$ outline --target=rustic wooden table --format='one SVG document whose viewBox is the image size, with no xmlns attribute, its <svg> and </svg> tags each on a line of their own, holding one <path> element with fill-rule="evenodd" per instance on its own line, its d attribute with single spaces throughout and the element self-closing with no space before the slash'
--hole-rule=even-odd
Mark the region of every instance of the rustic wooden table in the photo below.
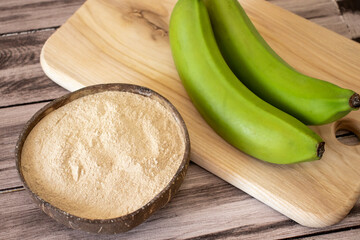
<svg viewBox="0 0 360 240">
<path fill-rule="evenodd" d="M 44 75 L 39 63 L 40 49 L 47 39 L 85 0 L 59 1 L 29 0 L 0 1 L 0 172 L 0 239 L 159 239 L 171 238 L 184 239 L 190 238 L 203 239 L 243 238 L 250 239 L 281 239 L 290 238 L 313 239 L 360 239 L 360 203 L 359 201 L 347 217 L 337 225 L 320 229 L 314 229 L 303 227 L 194 164 L 190 166 L 187 177 L 180 191 L 167 207 L 154 214 L 147 222 L 127 233 L 114 236 L 101 236 L 69 229 L 58 224 L 39 210 L 32 201 L 22 185 L 15 169 L 14 148 L 18 136 L 25 122 L 41 107 L 53 99 L 68 92 L 55 84 Z M 271 0 L 271 2 L 356 41 L 360 42 L 360 2 L 356 0 Z M 338 140 L 352 144 L 358 144 L 358 140 L 350 132 L 339 133 Z"/>
</svg>

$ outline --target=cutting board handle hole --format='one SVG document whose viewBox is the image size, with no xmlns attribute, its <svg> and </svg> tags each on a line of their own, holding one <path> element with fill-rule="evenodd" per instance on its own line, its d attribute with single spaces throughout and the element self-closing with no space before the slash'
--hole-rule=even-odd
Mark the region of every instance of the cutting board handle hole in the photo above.
<svg viewBox="0 0 360 240">
<path fill-rule="evenodd" d="M 360 145 L 360 127 L 356 126 L 356 122 L 349 120 L 345 120 L 338 122 L 335 133 L 337 140 L 343 144 L 350 146 L 353 146 Z"/>
</svg>

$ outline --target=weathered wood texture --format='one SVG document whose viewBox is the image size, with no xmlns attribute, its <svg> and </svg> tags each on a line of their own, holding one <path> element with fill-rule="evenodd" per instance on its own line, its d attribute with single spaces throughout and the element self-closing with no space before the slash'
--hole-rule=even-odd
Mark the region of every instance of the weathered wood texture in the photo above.
<svg viewBox="0 0 360 240">
<path fill-rule="evenodd" d="M 323 26 L 336 32 L 342 35 L 360 42 L 360 2 L 357 0 L 308 0 L 304 1 L 294 0 L 267 0 L 272 3 L 282 7 L 290 11 L 311 21 Z"/>
<path fill-rule="evenodd" d="M 277 239 L 301 236 L 311 234 L 330 233 L 344 228 L 355 227 L 359 226 L 360 212 L 360 205 L 357 204 L 347 218 L 340 223 L 334 226 L 320 229 L 316 229 L 303 227 L 273 210 L 260 202 L 216 177 L 212 176 L 196 165 L 192 164 L 180 191 L 168 205 L 156 213 L 143 224 L 127 233 L 110 236 L 102 235 L 101 239 L 186 239 L 191 238 L 208 240 L 213 239 Z M 0 202 L 2 218 L 7 220 L 0 225 L 1 236 L 6 239 L 16 236 L 19 239 L 99 239 L 99 235 L 86 233 L 69 229 L 57 223 L 43 213 L 33 203 L 26 191 L 19 191 L 10 193 L 0 194 Z"/>
<path fill-rule="evenodd" d="M 308 0 L 304 1 L 292 0 L 267 0 L 270 2 L 290 11 L 311 21 L 323 26 L 336 32 L 349 38 L 352 36 L 350 32 L 347 27 L 347 24 L 344 20 L 335 1 L 331 0 Z"/>
<path fill-rule="evenodd" d="M 31 102 L 47 100 L 56 98 L 66 93 L 67 91 L 48 79 L 44 74 L 39 63 L 39 59 L 41 48 L 47 39 L 55 31 L 51 30 L 49 31 L 45 31 L 33 33 L 10 36 L 0 37 L 0 93 L 1 97 L 0 102 L 0 107 Z"/>
<path fill-rule="evenodd" d="M 300 237 L 296 239 L 309 240 L 315 240 L 313 239 L 322 240 L 358 240 L 360 235 L 360 228 L 350 228 L 348 231 L 347 230 L 345 235 L 343 231 L 337 232 L 332 232 L 321 235 L 311 235 L 307 237 Z"/>
<path fill-rule="evenodd" d="M 85 0 L 32 0 L 28 1 L 20 0 L 16 0 L 6 1 L 0 1 L 0 34 L 20 32 L 43 28 L 55 27 L 63 24 L 84 1 Z"/>
<path fill-rule="evenodd" d="M 360 42 L 360 1 L 358 0 L 336 0 L 342 16 L 343 16 L 343 20 L 346 24 L 351 38 L 359 42 Z"/>
<path fill-rule="evenodd" d="M 45 105 L 45 103 L 41 103 L 37 104 L 32 104 L 13 107 L 5 108 L 0 108 L 0 147 L 1 151 L 0 158 L 0 190 L 5 189 L 17 187 L 22 185 L 15 168 L 15 160 L 14 151 L 16 142 L 19 135 L 24 125 L 31 117 L 35 112 Z"/>
<path fill-rule="evenodd" d="M 0 12 L 2 13 L 0 19 L 0 34 L 12 33 L 16 32 L 33 30 L 41 28 L 49 28 L 56 27 L 64 23 L 72 14 L 85 0 L 63 0 L 59 1 L 53 0 L 31 0 L 27 1 L 19 0 L 11 1 L 0 1 Z M 360 15 L 356 12 L 360 9 L 358 0 L 309 0 L 305 1 L 293 0 L 267 0 L 273 3 L 297 14 L 352 39 L 359 39 L 360 35 Z"/>
<path fill-rule="evenodd" d="M 91 235 L 78 231 L 74 231 L 61 226 L 45 215 L 34 205 L 26 191 L 16 191 L 22 188 L 14 166 L 14 146 L 23 125 L 44 103 L 7 107 L 52 99 L 67 92 L 44 76 L 38 61 L 41 46 L 54 29 L 48 29 L 44 32 L 36 29 L 59 27 L 85 0 L 65 1 L 14 0 L 12 1 L 0 1 L 0 164 L 0 239 L 99 239 L 98 235 Z M 360 208 L 359 201 L 344 221 L 330 228 L 318 229 L 304 228 L 192 163 L 188 175 L 180 192 L 168 206 L 154 215 L 144 224 L 125 235 L 109 236 L 102 236 L 101 239 L 160 239 L 172 236 L 180 238 L 195 237 L 202 239 L 273 239 L 306 236 L 305 239 L 359 239 Z M 359 4 L 357 0 L 337 0 L 340 10 L 334 4 L 335 0 L 270 0 L 275 4 L 283 7 L 347 37 L 359 40 Z M 342 132 L 338 132 L 343 136 L 341 141 L 356 143 L 352 135 Z M 1 191 L 9 187 L 11 191 Z M 22 34 L 16 33 L 24 30 Z"/>
</svg>

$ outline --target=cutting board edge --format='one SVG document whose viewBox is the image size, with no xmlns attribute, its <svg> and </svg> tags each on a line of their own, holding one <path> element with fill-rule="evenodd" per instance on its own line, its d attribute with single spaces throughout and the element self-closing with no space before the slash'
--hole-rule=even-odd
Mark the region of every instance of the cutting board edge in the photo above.
<svg viewBox="0 0 360 240">
<path fill-rule="evenodd" d="M 84 85 L 83 85 L 78 82 L 73 78 L 66 75 L 65 74 L 66 78 L 65 83 L 63 82 L 64 78 L 60 79 L 60 74 L 56 74 L 56 72 L 60 72 L 50 66 L 47 62 L 45 57 L 45 53 L 47 46 L 52 39 L 58 32 L 58 31 L 61 27 L 55 31 L 46 41 L 41 50 L 40 57 L 40 64 L 42 69 L 47 77 L 54 82 L 65 89 L 72 92 L 84 87 L 86 86 Z"/>
<path fill-rule="evenodd" d="M 348 203 L 343 205 L 341 208 L 337 208 L 336 211 L 330 212 L 326 214 L 317 214 L 313 212 L 303 210 L 298 208 L 289 202 L 282 198 L 277 195 L 275 195 L 260 185 L 256 185 L 254 188 L 254 183 L 248 183 L 245 178 L 239 177 L 239 179 L 231 178 L 231 176 L 225 172 L 223 172 L 214 165 L 213 168 L 205 166 L 199 161 L 195 160 L 191 160 L 196 164 L 213 174 L 260 201 L 261 202 L 303 226 L 313 228 L 321 228 L 331 226 L 336 224 L 343 220 L 348 214 L 355 205 L 360 197 L 360 183 L 358 187 L 359 191 L 355 192 L 353 196 L 349 199 Z M 273 196 L 272 198 L 277 200 L 275 201 L 271 201 L 271 196 Z M 251 185 L 253 187 L 247 187 Z"/>
</svg>

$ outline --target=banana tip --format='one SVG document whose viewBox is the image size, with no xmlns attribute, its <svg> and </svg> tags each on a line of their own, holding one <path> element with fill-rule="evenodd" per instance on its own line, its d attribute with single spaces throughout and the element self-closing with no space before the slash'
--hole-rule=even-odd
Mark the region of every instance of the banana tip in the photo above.
<svg viewBox="0 0 360 240">
<path fill-rule="evenodd" d="M 317 151 L 317 155 L 319 158 L 320 159 L 321 159 L 325 151 L 325 142 L 321 142 L 318 144 Z"/>
<path fill-rule="evenodd" d="M 350 106 L 353 108 L 359 108 L 360 106 L 360 95 L 356 93 L 355 93 L 350 97 L 349 102 Z"/>
</svg>

